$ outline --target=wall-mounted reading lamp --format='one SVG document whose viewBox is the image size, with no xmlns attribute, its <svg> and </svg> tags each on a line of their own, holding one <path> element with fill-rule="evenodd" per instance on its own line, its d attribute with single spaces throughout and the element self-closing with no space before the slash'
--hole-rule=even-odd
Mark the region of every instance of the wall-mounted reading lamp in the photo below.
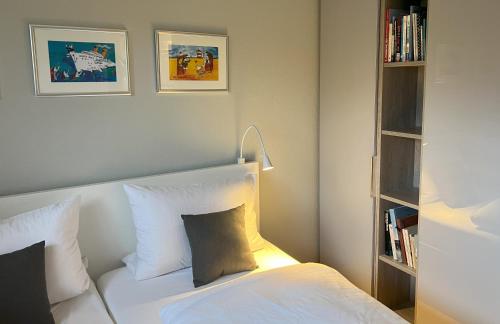
<svg viewBox="0 0 500 324">
<path fill-rule="evenodd" d="M 245 163 L 245 159 L 243 156 L 243 147 L 246 136 L 248 132 L 252 129 L 253 129 L 257 132 L 260 142 L 261 152 L 262 150 L 263 166 L 261 170 L 266 171 L 270 170 L 274 168 L 269 157 L 266 152 L 262 136 L 258 128 L 254 125 L 250 125 L 246 130 L 242 138 L 240 149 L 240 156 L 238 159 L 238 164 L 242 164 Z"/>
</svg>

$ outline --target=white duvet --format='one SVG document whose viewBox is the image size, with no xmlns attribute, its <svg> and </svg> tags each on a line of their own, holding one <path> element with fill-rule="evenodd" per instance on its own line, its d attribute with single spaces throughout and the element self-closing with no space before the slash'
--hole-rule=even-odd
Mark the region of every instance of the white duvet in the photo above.
<svg viewBox="0 0 500 324">
<path fill-rule="evenodd" d="M 249 275 L 214 286 L 189 292 L 164 299 L 160 314 L 163 324 L 194 323 L 315 323 L 407 323 L 402 318 L 361 290 L 357 288 L 337 271 L 324 265 L 313 263 L 308 263 L 289 266 Z"/>
</svg>

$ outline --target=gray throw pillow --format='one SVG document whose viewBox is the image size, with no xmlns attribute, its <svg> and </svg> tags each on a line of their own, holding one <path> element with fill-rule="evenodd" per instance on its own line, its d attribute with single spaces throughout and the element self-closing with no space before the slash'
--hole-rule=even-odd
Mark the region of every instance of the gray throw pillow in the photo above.
<svg viewBox="0 0 500 324">
<path fill-rule="evenodd" d="M 254 270 L 257 266 L 246 235 L 245 226 L 245 207 L 242 205 L 233 209 L 213 213 L 196 215 L 182 215 L 185 229 L 189 240 L 192 256 L 193 281 L 195 288 L 209 283 L 224 275 L 245 271 Z"/>
<path fill-rule="evenodd" d="M 54 324 L 54 319 L 52 314 L 46 287 L 45 264 L 45 242 L 43 241 L 20 250 L 5 254 L 0 255 L 0 324 L 25 324 L 29 323 L 44 324 Z"/>
</svg>

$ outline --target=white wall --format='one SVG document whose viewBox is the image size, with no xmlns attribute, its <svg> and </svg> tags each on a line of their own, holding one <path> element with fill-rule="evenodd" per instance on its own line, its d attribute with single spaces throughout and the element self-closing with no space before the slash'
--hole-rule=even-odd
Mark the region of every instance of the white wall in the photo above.
<svg viewBox="0 0 500 324">
<path fill-rule="evenodd" d="M 373 223 L 374 218 L 373 201 L 370 195 L 371 161 L 375 146 L 376 84 L 377 44 L 378 0 L 353 1 L 337 0 L 322 0 L 321 5 L 320 124 L 320 261 L 336 268 L 359 287 L 371 292 Z"/>
<path fill-rule="evenodd" d="M 90 183 L 177 170 L 231 163 L 236 161 L 239 137 L 248 123 L 256 123 L 263 132 L 269 153 L 276 167 L 274 171 L 261 175 L 262 233 L 301 261 L 318 260 L 317 190 L 318 122 L 318 0 L 211 0 L 149 0 L 141 1 L 119 0 L 98 1 L 22 0 L 16 1 L 0 0 L 0 195 Z M 28 30 L 28 23 L 115 28 L 126 28 L 129 32 L 132 84 L 135 96 L 126 97 L 34 98 Z M 206 33 L 223 33 L 229 35 L 229 94 L 155 95 L 154 32 L 155 28 Z M 255 152 L 257 147 L 251 140 L 247 152 Z M 300 233 L 300 239 L 289 233 Z"/>
<path fill-rule="evenodd" d="M 500 149 L 500 63 L 497 58 L 500 48 L 498 41 L 500 2 L 487 0 L 472 1 L 458 0 L 432 0 L 429 9 L 429 46 L 425 93 L 424 124 L 424 139 L 422 171 L 417 304 L 417 319 L 419 323 L 442 323 L 456 321 L 467 323 L 498 323 L 500 302 Z"/>
</svg>

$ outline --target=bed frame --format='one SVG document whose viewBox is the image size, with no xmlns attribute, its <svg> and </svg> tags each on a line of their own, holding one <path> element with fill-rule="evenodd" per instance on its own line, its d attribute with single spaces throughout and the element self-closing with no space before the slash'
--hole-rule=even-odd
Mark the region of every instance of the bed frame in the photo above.
<svg viewBox="0 0 500 324">
<path fill-rule="evenodd" d="M 235 164 L 194 170 L 156 175 L 95 184 L 8 196 L 0 197 L 0 219 L 12 216 L 62 201 L 71 196 L 80 195 L 82 199 L 82 206 L 80 212 L 80 227 L 78 239 L 82 255 L 89 259 L 88 270 L 91 277 L 95 280 L 104 273 L 122 266 L 121 259 L 135 250 L 136 241 L 131 212 L 126 196 L 121 186 L 125 183 L 144 185 L 169 185 L 190 184 L 206 182 L 249 174 L 254 175 L 256 180 L 255 208 L 257 215 L 257 223 L 259 227 L 259 167 L 257 162 L 242 164 Z"/>
</svg>

